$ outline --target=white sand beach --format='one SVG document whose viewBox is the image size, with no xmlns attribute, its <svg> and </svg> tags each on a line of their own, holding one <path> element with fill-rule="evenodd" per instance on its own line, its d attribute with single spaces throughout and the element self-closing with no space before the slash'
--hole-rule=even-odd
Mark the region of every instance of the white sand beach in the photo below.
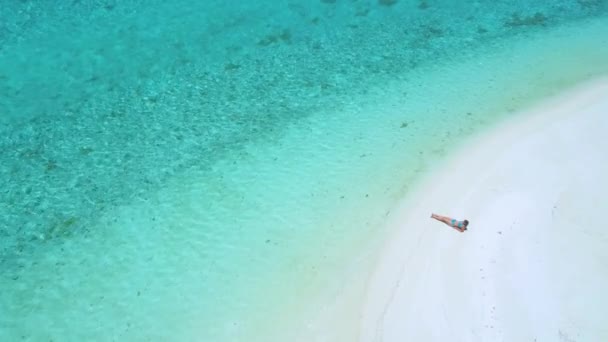
<svg viewBox="0 0 608 342">
<path fill-rule="evenodd" d="M 436 173 L 430 176 L 417 191 L 400 205 L 400 211 L 392 220 L 394 235 L 387 244 L 369 284 L 362 315 L 360 340 L 366 341 L 608 341 L 606 316 L 608 305 L 608 201 L 605 196 L 608 190 L 608 79 L 590 82 L 539 105 L 471 141 Z M 464 234 L 430 218 L 431 212 L 470 220 L 470 229 Z"/>
</svg>

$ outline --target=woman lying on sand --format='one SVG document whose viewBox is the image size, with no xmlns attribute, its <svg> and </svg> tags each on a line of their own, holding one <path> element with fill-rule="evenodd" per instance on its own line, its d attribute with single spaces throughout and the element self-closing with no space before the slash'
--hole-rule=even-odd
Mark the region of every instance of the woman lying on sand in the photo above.
<svg viewBox="0 0 608 342">
<path fill-rule="evenodd" d="M 467 229 L 469 222 L 468 220 L 460 221 L 444 216 L 433 214 L 432 213 L 431 217 L 448 225 L 461 232 L 463 232 Z"/>
</svg>

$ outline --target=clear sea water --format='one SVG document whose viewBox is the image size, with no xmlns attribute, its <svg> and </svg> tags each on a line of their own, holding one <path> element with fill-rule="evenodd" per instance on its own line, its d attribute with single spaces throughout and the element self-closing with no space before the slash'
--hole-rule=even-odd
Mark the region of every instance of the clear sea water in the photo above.
<svg viewBox="0 0 608 342">
<path fill-rule="evenodd" d="M 357 339 L 358 302 L 379 243 L 388 234 L 383 224 L 398 200 L 411 193 L 417 182 L 467 138 L 511 116 L 524 106 L 592 77 L 608 73 L 608 0 L 516 1 L 392 0 L 245 1 L 228 4 L 224 1 L 91 0 L 57 1 L 5 0 L 0 8 L 0 341 L 236 341 L 307 340 L 351 341 Z"/>
</svg>

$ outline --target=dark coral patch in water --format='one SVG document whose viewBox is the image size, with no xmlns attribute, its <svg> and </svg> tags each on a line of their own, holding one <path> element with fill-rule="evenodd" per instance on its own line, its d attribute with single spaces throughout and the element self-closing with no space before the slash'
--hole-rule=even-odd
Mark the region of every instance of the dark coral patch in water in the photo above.
<svg viewBox="0 0 608 342">
<path fill-rule="evenodd" d="M 541 26 L 545 24 L 548 18 L 541 12 L 536 12 L 534 15 L 521 17 L 519 13 L 513 13 L 509 19 L 504 24 L 504 26 L 509 27 L 537 26 Z"/>
<path fill-rule="evenodd" d="M 397 0 L 378 0 L 378 4 L 384 6 L 391 6 L 397 3 Z"/>
<path fill-rule="evenodd" d="M 272 44 L 282 42 L 280 41 L 289 43 L 291 40 L 291 33 L 289 29 L 284 29 L 281 33 L 273 35 L 269 35 L 265 37 L 258 42 L 258 45 L 263 46 L 267 46 Z"/>
</svg>

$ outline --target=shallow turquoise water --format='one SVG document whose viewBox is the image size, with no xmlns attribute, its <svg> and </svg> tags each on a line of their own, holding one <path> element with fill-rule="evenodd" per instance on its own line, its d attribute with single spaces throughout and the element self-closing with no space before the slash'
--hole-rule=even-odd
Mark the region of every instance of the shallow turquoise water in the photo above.
<svg viewBox="0 0 608 342">
<path fill-rule="evenodd" d="M 608 5 L 606 1 L 483 1 L 459 5 L 451 1 L 338 1 L 332 2 L 265 1 L 227 6 L 222 2 L 77 1 L 59 6 L 49 2 L 11 1 L 0 11 L 0 123 L 0 221 L 1 251 L 0 338 L 4 339 L 187 340 L 266 340 L 306 331 L 320 305 L 344 290 L 344 284 L 361 278 L 372 257 L 373 242 L 382 237 L 382 224 L 392 205 L 464 137 L 496 122 L 527 103 L 608 70 Z"/>
</svg>

